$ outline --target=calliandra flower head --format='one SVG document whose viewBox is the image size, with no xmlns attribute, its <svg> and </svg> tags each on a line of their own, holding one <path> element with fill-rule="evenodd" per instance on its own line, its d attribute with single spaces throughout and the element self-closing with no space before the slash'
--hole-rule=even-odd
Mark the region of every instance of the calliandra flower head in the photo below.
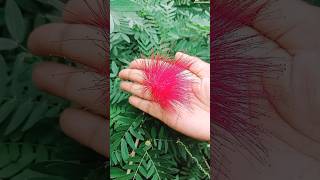
<svg viewBox="0 0 320 180">
<path fill-rule="evenodd" d="M 175 111 L 179 107 L 188 108 L 190 101 L 190 96 L 192 92 L 192 81 L 190 75 L 187 70 L 190 65 L 187 61 L 180 59 L 173 59 L 167 58 L 163 56 L 157 55 L 152 55 L 150 59 L 142 61 L 143 65 L 142 70 L 144 74 L 144 80 L 143 84 L 145 88 L 145 93 L 150 93 L 152 100 L 160 105 L 164 110 L 169 111 Z"/>
</svg>

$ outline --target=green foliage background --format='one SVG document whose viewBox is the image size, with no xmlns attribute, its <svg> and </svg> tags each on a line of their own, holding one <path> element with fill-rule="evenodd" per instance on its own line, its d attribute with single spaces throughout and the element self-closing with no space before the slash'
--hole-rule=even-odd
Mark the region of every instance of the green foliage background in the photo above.
<svg viewBox="0 0 320 180">
<path fill-rule="evenodd" d="M 0 179 L 25 180 L 56 180 L 103 179 L 107 176 L 105 168 L 106 164 L 105 159 L 99 156 L 95 153 L 80 145 L 64 135 L 58 125 L 58 118 L 62 109 L 68 105 L 68 102 L 39 91 L 32 85 L 31 78 L 31 72 L 33 64 L 40 61 L 47 60 L 63 62 L 63 60 L 52 57 L 37 57 L 31 54 L 26 47 L 27 36 L 34 29 L 40 25 L 61 20 L 60 19 L 61 12 L 64 6 L 64 2 L 57 0 L 5 0 L 0 2 Z"/>
<path fill-rule="evenodd" d="M 110 20 L 111 18 L 110 51 L 110 65 L 111 69 L 110 90 L 110 132 L 111 136 L 110 141 L 110 154 L 111 178 L 118 179 L 150 179 L 154 180 L 161 179 L 209 179 L 210 167 L 210 159 L 209 155 L 210 147 L 208 143 L 200 142 L 190 139 L 172 130 L 157 120 L 140 111 L 133 108 L 128 102 L 128 94 L 119 90 L 119 79 L 117 75 L 119 71 L 124 68 L 133 60 L 142 56 L 148 57 L 153 53 L 160 53 L 166 55 L 173 56 L 175 52 L 180 51 L 199 57 L 206 61 L 209 61 L 209 38 L 210 26 L 209 1 L 205 2 L 196 2 L 189 0 L 137 0 L 133 1 L 125 0 L 113 0 L 110 5 L 111 11 Z"/>
</svg>

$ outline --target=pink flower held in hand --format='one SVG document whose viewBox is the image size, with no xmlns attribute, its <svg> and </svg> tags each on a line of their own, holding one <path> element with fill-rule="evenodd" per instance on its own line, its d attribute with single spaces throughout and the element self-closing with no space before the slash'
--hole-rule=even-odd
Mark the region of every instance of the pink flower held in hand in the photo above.
<svg viewBox="0 0 320 180">
<path fill-rule="evenodd" d="M 189 104 L 190 100 L 190 96 L 192 92 L 192 81 L 190 77 L 191 74 L 186 70 L 190 65 L 187 62 L 180 59 L 174 60 L 170 59 L 157 55 L 156 56 L 152 56 L 150 60 L 143 61 L 143 67 L 144 79 L 145 93 L 150 93 L 152 100 L 160 105 L 164 110 L 169 111 L 175 111 L 176 106 L 185 106 Z"/>
</svg>

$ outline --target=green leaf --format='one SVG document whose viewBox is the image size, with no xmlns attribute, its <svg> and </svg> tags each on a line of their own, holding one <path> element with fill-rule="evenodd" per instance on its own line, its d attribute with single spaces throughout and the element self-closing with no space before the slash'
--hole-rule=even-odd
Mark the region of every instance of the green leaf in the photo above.
<svg viewBox="0 0 320 180">
<path fill-rule="evenodd" d="M 131 173 L 130 174 L 116 178 L 116 180 L 129 180 L 133 179 L 134 175 L 135 174 Z"/>
<path fill-rule="evenodd" d="M 165 140 L 164 143 L 164 150 L 166 154 L 168 151 L 169 145 L 167 140 Z"/>
<path fill-rule="evenodd" d="M 164 138 L 164 128 L 165 127 L 161 126 L 159 134 L 159 138 L 162 139 L 160 138 Z"/>
<path fill-rule="evenodd" d="M 13 39 L 18 40 L 16 41 L 21 42 L 24 40 L 26 32 L 26 27 L 24 19 L 20 9 L 14 0 L 7 0 L 5 7 L 5 18 L 7 27 Z"/>
<path fill-rule="evenodd" d="M 129 157 L 129 152 L 127 146 L 127 142 L 123 139 L 121 139 L 121 155 L 124 161 L 126 161 Z"/>
<path fill-rule="evenodd" d="M 7 120 L 6 119 L 12 112 L 16 106 L 17 104 L 17 100 L 14 98 L 4 103 L 0 108 L 0 125 L 3 121 Z"/>
<path fill-rule="evenodd" d="M 114 0 L 110 2 L 110 9 L 114 11 L 125 12 L 133 12 L 141 10 L 141 6 L 140 6 L 136 3 L 132 1 L 128 0 Z"/>
<path fill-rule="evenodd" d="M 119 69 L 115 62 L 113 61 L 112 60 L 111 66 L 112 74 L 110 74 L 111 79 L 112 77 L 116 77 L 118 75 Z"/>
<path fill-rule="evenodd" d="M 162 140 L 159 140 L 157 146 L 158 146 L 158 150 L 161 150 L 162 146 Z"/>
<path fill-rule="evenodd" d="M 136 174 L 135 179 L 138 180 L 143 180 L 143 178 L 139 175 L 141 174 Z"/>
<path fill-rule="evenodd" d="M 121 162 L 122 161 L 121 156 L 121 154 L 117 151 L 116 150 L 115 154 L 118 161 L 119 162 Z"/>
<path fill-rule="evenodd" d="M 110 172 L 110 176 L 111 178 L 115 178 L 120 177 L 126 175 L 126 172 L 119 168 L 115 167 L 111 167 Z"/>
<path fill-rule="evenodd" d="M 135 132 L 137 131 L 133 128 L 131 126 L 129 130 L 132 135 L 136 138 L 142 140 L 144 140 L 144 138 L 139 132 Z"/>
<path fill-rule="evenodd" d="M 148 178 L 149 178 L 153 175 L 155 171 L 155 167 L 153 166 L 151 166 L 148 172 L 147 177 Z"/>
<path fill-rule="evenodd" d="M 0 144 L 0 169 L 10 163 L 11 159 L 9 154 L 7 146 L 4 144 Z"/>
<path fill-rule="evenodd" d="M 47 161 L 49 158 L 49 153 L 46 147 L 42 145 L 41 145 L 37 147 L 36 152 L 36 162 L 40 162 Z"/>
<path fill-rule="evenodd" d="M 153 138 L 157 138 L 157 132 L 155 127 L 154 126 L 151 130 L 151 137 Z"/>
<path fill-rule="evenodd" d="M 22 52 L 23 53 L 19 53 L 16 57 L 14 64 L 14 66 L 12 70 L 13 71 L 12 74 L 12 78 L 13 80 L 17 80 L 19 76 L 23 71 L 26 67 L 25 68 L 24 63 L 25 59 L 31 56 L 30 54 Z"/>
<path fill-rule="evenodd" d="M 150 180 L 158 180 L 159 179 L 157 175 L 153 176 L 154 177 Z"/>
<path fill-rule="evenodd" d="M 32 170 L 44 173 L 49 175 L 56 176 L 60 176 L 65 178 L 69 180 L 77 180 L 81 179 L 87 175 L 90 170 L 86 164 L 80 164 L 75 162 L 59 161 L 54 161 L 52 162 L 48 161 L 46 162 L 41 162 L 33 165 L 29 168 Z"/>
<path fill-rule="evenodd" d="M 34 177 L 26 179 L 28 180 L 68 180 L 62 177 L 57 177 L 53 176 L 51 177 Z"/>
<path fill-rule="evenodd" d="M 31 111 L 33 107 L 33 102 L 29 99 L 20 105 L 17 110 L 14 114 L 11 121 L 10 122 L 8 126 L 5 131 L 5 135 L 7 135 L 11 133 L 17 129 L 24 121 Z"/>
<path fill-rule="evenodd" d="M 24 168 L 28 165 L 33 161 L 35 156 L 34 155 L 32 146 L 28 144 L 24 144 L 22 147 L 21 151 L 21 155 L 22 157 L 15 163 L 11 164 L 8 166 L 0 170 L 0 178 L 8 178 L 12 176 L 23 169 Z"/>
<path fill-rule="evenodd" d="M 129 37 L 125 34 L 121 33 L 121 37 L 127 42 L 130 43 L 131 42 Z"/>
<path fill-rule="evenodd" d="M 18 172 L 20 173 L 16 175 L 9 180 L 29 180 L 33 179 L 44 180 L 48 180 L 50 179 L 47 178 L 49 178 L 48 175 L 43 174 L 39 172 L 28 170 L 30 169 L 26 169 L 22 172 Z M 55 180 L 61 180 L 61 178 L 57 179 L 58 178 L 53 179 L 51 178 L 50 180 Z"/>
<path fill-rule="evenodd" d="M 136 149 L 135 144 L 130 133 L 126 132 L 125 135 L 126 142 L 127 142 L 132 149 Z"/>
<path fill-rule="evenodd" d="M 33 27 L 36 28 L 40 26 L 45 24 L 47 22 L 45 17 L 41 14 L 38 14 L 34 19 L 33 23 Z"/>
<path fill-rule="evenodd" d="M 115 25 L 112 14 L 110 12 L 110 34 L 113 33 Z"/>
<path fill-rule="evenodd" d="M 2 55 L 0 53 L 0 104 L 1 104 L 6 92 L 7 87 L 6 86 L 7 81 L 8 77 L 6 76 L 8 76 L 7 71 L 7 66 L 5 61 Z"/>
<path fill-rule="evenodd" d="M 8 149 L 8 151 L 10 155 L 11 162 L 13 162 L 17 161 L 18 157 L 19 159 L 20 153 L 20 149 L 18 144 L 12 143 L 13 144 L 9 144 Z"/>
<path fill-rule="evenodd" d="M 29 129 L 37 123 L 48 109 L 48 105 L 46 101 L 44 101 L 39 104 L 41 105 L 36 106 L 32 111 L 28 119 L 24 125 L 22 129 L 22 131 L 25 131 Z"/>
<path fill-rule="evenodd" d="M 37 3 L 35 2 L 37 1 L 23 0 L 15 0 L 16 2 L 22 10 L 23 10 L 34 13 L 35 12 L 39 11 L 39 7 Z"/>
<path fill-rule="evenodd" d="M 56 0 L 37 0 L 38 2 L 49 5 L 53 7 L 54 7 L 59 10 L 63 10 L 63 9 L 65 5 L 62 1 Z"/>
<path fill-rule="evenodd" d="M 15 41 L 11 39 L 7 38 L 0 38 L 0 50 L 12 50 L 18 47 L 18 43 Z"/>
<path fill-rule="evenodd" d="M 53 117 L 57 117 L 60 111 L 61 111 L 61 107 L 59 106 L 55 106 L 51 107 L 45 114 L 45 117 L 52 118 Z"/>
<path fill-rule="evenodd" d="M 145 177 L 147 177 L 147 172 L 143 166 L 140 166 L 139 168 L 139 172 Z"/>
</svg>

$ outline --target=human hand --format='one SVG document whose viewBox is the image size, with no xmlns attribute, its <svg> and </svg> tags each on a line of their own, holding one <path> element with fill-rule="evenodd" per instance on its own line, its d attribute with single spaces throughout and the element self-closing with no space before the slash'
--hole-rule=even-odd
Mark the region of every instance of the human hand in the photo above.
<svg viewBox="0 0 320 180">
<path fill-rule="evenodd" d="M 281 63 L 286 64 L 286 70 L 283 75 L 278 79 L 265 79 L 265 85 L 266 91 L 270 95 L 268 108 L 272 118 L 262 118 L 262 120 L 269 129 L 279 138 L 303 153 L 320 160 L 320 110 L 320 73 L 319 69 L 320 65 L 320 56 L 319 51 L 320 37 L 318 33 L 320 32 L 320 25 L 319 21 L 320 15 L 320 9 L 300 0 L 281 0 L 279 1 L 271 1 L 267 11 L 274 12 L 278 18 L 268 20 L 268 18 L 257 22 L 253 28 L 260 33 L 263 38 L 268 39 L 266 44 L 265 50 L 270 50 L 267 55 L 282 58 Z"/>
<path fill-rule="evenodd" d="M 319 82 L 320 78 L 320 57 L 319 50 L 320 38 L 318 33 L 320 32 L 320 9 L 300 0 L 271 0 L 266 9 L 251 27 L 246 27 L 240 30 L 243 33 L 258 36 L 263 43 L 258 47 L 246 52 L 251 55 L 261 58 L 268 57 L 266 58 L 274 57 L 277 61 L 286 66 L 286 70 L 277 78 L 267 78 L 263 79 L 263 89 L 268 94 L 268 98 L 263 100 L 259 99 L 252 103 L 259 108 L 259 110 L 263 109 L 265 116 L 260 116 L 256 123 L 263 127 L 273 135 L 262 140 L 268 152 L 268 160 L 269 166 L 263 167 L 263 171 L 254 171 L 251 162 L 246 162 L 247 158 L 240 153 L 236 152 L 231 152 L 227 154 L 228 160 L 232 162 L 230 174 L 230 179 L 313 179 L 319 179 L 320 149 L 320 110 L 320 86 Z"/>
<path fill-rule="evenodd" d="M 73 67 L 53 62 L 42 62 L 34 67 L 33 74 L 33 80 L 36 86 L 43 90 L 53 94 L 67 99 L 78 105 L 80 108 L 67 108 L 61 115 L 60 120 L 60 124 L 64 132 L 71 137 L 101 154 L 105 156 L 109 156 L 108 132 L 109 122 L 106 118 L 107 107 L 105 103 L 106 98 L 105 96 L 106 80 L 104 76 L 98 73 L 101 67 L 106 67 L 105 49 L 99 47 L 104 47 L 106 40 L 103 33 L 103 29 L 95 24 L 89 23 L 100 17 L 93 17 L 92 10 L 98 10 L 99 7 L 96 1 L 70 0 L 66 6 L 64 11 L 63 22 L 48 24 L 38 28 L 33 31 L 29 38 L 28 45 L 33 54 L 48 56 L 53 55 L 70 59 L 74 62 L 91 68 L 91 70 Z"/>
<path fill-rule="evenodd" d="M 129 99 L 129 103 L 163 122 L 172 128 L 186 135 L 200 140 L 204 140 L 208 141 L 210 138 L 210 65 L 196 57 L 194 57 L 178 52 L 175 57 L 176 59 L 180 59 L 191 64 L 188 69 L 192 75 L 194 83 L 192 85 L 192 93 L 189 107 L 181 107 L 177 108 L 172 112 L 165 110 L 158 104 L 152 100 L 150 94 L 145 93 L 143 85 L 143 72 L 142 69 L 143 63 L 140 62 L 146 60 L 134 60 L 127 69 L 120 71 L 119 76 L 123 81 L 121 82 L 120 87 L 124 90 L 132 94 L 132 95 Z"/>
</svg>

